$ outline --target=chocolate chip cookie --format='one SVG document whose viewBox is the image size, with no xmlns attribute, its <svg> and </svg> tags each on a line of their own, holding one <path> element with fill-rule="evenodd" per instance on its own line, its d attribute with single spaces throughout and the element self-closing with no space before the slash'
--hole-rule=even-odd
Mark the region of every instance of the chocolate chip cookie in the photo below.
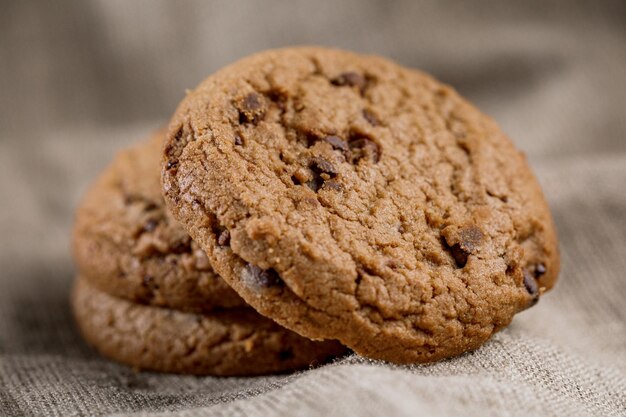
<svg viewBox="0 0 626 417">
<path fill-rule="evenodd" d="M 382 58 L 323 48 L 294 48 L 264 52 L 242 60 L 210 76 L 182 101 L 169 126 L 163 154 L 162 182 L 166 202 L 172 213 L 206 253 L 216 271 L 255 309 L 298 333 L 311 338 L 338 339 L 364 356 L 402 363 L 433 361 L 477 348 L 555 284 L 559 269 L 558 244 L 551 216 L 539 186 L 523 154 L 517 150 L 494 121 L 463 99 L 451 88 L 418 71 L 409 69 Z"/>
<path fill-rule="evenodd" d="M 192 374 L 229 376 L 236 375 L 253 375 L 282 372 L 308 367 L 343 352 L 345 348 L 335 342 L 315 342 L 302 337 L 261 316 L 249 307 L 226 309 L 203 314 L 186 313 L 170 309 L 141 305 L 117 298 L 95 288 L 87 280 L 77 278 L 72 296 L 72 305 L 77 322 L 84 338 L 105 356 L 143 370 Z"/>
<path fill-rule="evenodd" d="M 82 275 L 94 285 L 109 294 L 135 302 L 194 312 L 210 311 L 215 308 L 226 308 L 244 306 L 244 302 L 213 270 L 205 254 L 165 209 L 160 187 L 160 152 L 164 137 L 164 131 L 158 131 L 148 140 L 130 149 L 120 152 L 89 190 L 77 211 L 73 240 L 75 259 Z"/>
</svg>

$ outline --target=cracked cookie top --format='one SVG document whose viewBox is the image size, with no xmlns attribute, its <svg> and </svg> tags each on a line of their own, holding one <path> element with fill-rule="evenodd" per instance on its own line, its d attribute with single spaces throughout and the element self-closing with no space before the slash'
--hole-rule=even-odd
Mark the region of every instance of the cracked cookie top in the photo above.
<svg viewBox="0 0 626 417">
<path fill-rule="evenodd" d="M 147 140 L 127 150 L 121 151 L 90 188 L 77 211 L 73 237 L 74 255 L 78 268 L 88 281 L 109 294 L 135 302 L 193 312 L 205 312 L 218 308 L 241 307 L 246 303 L 213 270 L 205 253 L 166 210 L 162 195 L 159 176 L 161 147 L 163 143 L 165 132 L 161 130 L 156 132 Z"/>
<path fill-rule="evenodd" d="M 170 123 L 163 152 L 162 184 L 166 202 L 172 213 L 207 254 L 214 268 L 245 300 L 263 314 L 307 337 L 337 339 L 365 356 L 403 363 L 432 361 L 474 349 L 511 321 L 514 314 L 535 303 L 541 294 L 553 286 L 559 270 L 558 246 L 550 214 L 539 186 L 524 157 L 493 122 L 448 87 L 421 72 L 404 68 L 383 58 L 315 47 L 266 51 L 242 60 L 212 75 L 184 98 Z"/>
</svg>

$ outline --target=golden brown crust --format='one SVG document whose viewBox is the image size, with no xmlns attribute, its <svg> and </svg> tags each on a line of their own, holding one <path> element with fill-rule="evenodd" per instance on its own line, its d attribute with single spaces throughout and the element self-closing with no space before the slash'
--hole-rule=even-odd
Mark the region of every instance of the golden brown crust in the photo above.
<svg viewBox="0 0 626 417">
<path fill-rule="evenodd" d="M 302 337 L 261 316 L 250 308 L 229 309 L 203 314 L 184 313 L 179 311 L 141 305 L 117 298 L 98 290 L 83 279 L 77 278 L 72 295 L 72 305 L 76 321 L 85 339 L 103 355 L 142 370 L 191 374 L 228 376 L 241 375 L 257 375 L 290 371 L 322 363 L 334 356 L 344 353 L 346 349 L 337 342 L 315 342 Z"/>
<path fill-rule="evenodd" d="M 492 121 L 450 89 L 430 77 L 381 58 L 322 48 L 294 48 L 264 52 L 237 62 L 210 77 L 184 99 L 170 123 L 164 150 L 162 178 L 166 203 L 174 215 L 208 255 L 216 271 L 255 309 L 301 334 L 313 338 L 336 338 L 365 356 L 403 363 L 432 361 L 474 349 L 511 321 L 514 314 L 535 303 L 541 293 L 553 287 L 559 271 L 558 245 L 549 210 L 525 158 Z M 228 244 L 220 244 L 223 233 L 229 236 Z"/>
</svg>

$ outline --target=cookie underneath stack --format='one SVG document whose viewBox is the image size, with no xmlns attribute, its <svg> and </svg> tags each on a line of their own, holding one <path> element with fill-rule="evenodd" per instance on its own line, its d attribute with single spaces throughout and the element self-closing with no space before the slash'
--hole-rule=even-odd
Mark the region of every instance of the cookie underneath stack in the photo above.
<svg viewBox="0 0 626 417">
<path fill-rule="evenodd" d="M 164 137 L 162 131 L 154 134 L 151 139 L 119 154 L 88 192 L 78 210 L 74 234 L 74 251 L 79 272 L 72 295 L 72 304 L 77 322 L 85 339 L 104 355 L 140 369 L 203 375 L 251 375 L 289 371 L 325 361 L 346 349 L 335 341 L 315 342 L 295 334 L 255 312 L 212 270 L 205 255 L 165 210 L 159 184 L 159 153 Z"/>
<path fill-rule="evenodd" d="M 244 59 L 213 74 L 185 97 L 172 117 L 161 148 L 159 138 L 121 156 L 88 195 L 77 217 L 75 251 L 81 276 L 73 299 L 77 317 L 86 338 L 105 354 L 136 366 L 169 371 L 225 374 L 260 373 L 292 369 L 343 352 L 336 340 L 364 356 L 399 363 L 430 362 L 475 349 L 510 322 L 515 314 L 535 304 L 555 284 L 559 270 L 558 242 L 549 209 L 525 158 L 492 121 L 448 87 L 418 71 L 410 70 L 382 58 L 329 49 L 309 47 L 267 51 Z M 216 363 L 215 354 L 227 350 L 228 358 Z M 153 172 L 160 158 L 161 182 Z M 96 329 L 105 329 L 118 337 L 105 337 Z M 124 342 L 134 333 L 136 344 Z"/>
</svg>

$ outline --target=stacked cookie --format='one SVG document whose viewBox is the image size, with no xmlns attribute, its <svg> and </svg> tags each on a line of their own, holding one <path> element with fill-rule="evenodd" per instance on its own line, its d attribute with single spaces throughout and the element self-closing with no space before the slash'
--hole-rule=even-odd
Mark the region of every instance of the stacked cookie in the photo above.
<svg viewBox="0 0 626 417">
<path fill-rule="evenodd" d="M 182 373 L 224 375 L 250 375 L 288 371 L 324 361 L 345 351 L 344 347 L 335 341 L 315 342 L 286 329 L 255 312 L 213 271 L 205 254 L 165 209 L 160 190 L 160 152 L 165 132 L 155 132 L 150 139 L 126 151 L 121 152 L 90 189 L 78 210 L 74 232 L 74 253 L 79 272 L 72 295 L 72 302 L 77 322 L 85 339 L 104 355 L 140 369 Z"/>
<path fill-rule="evenodd" d="M 81 276 L 74 294 L 75 313 L 86 338 L 106 355 L 140 367 L 171 371 L 227 374 L 271 372 L 295 368 L 342 352 L 335 340 L 365 356 L 400 363 L 431 362 L 475 349 L 553 286 L 559 271 L 558 245 L 551 217 L 540 188 L 524 157 L 492 121 L 450 89 L 426 75 L 381 58 L 322 48 L 294 48 L 264 52 L 244 59 L 212 75 L 184 99 L 173 116 L 162 144 L 158 133 L 152 141 L 120 156 L 92 189 L 79 210 L 75 235 L 76 256 Z M 160 160 L 161 183 L 155 173 Z"/>
</svg>

